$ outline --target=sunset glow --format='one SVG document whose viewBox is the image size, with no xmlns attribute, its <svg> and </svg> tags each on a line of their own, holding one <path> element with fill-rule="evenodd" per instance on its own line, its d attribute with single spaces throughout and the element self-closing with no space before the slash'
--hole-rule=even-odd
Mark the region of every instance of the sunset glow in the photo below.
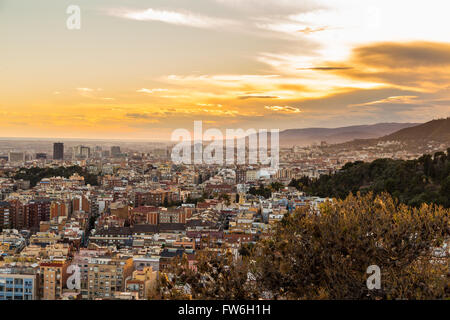
<svg viewBox="0 0 450 320">
<path fill-rule="evenodd" d="M 66 9 L 71 1 L 41 1 L 5 0 L 0 2 L 0 35 L 2 42 L 0 73 L 0 137 L 50 137 L 71 138 L 168 139 L 175 128 L 190 126 L 195 119 L 218 128 L 275 128 L 336 127 L 358 123 L 369 124 L 380 122 L 423 122 L 450 114 L 450 21 L 443 1 L 353 1 L 200 0 L 193 2 L 170 0 L 150 1 L 78 1 L 81 11 L 81 30 L 66 29 Z"/>
</svg>

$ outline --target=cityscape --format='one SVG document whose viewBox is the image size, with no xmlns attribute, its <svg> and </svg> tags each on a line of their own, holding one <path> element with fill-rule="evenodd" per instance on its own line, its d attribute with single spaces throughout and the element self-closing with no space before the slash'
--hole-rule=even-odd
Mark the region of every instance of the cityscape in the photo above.
<svg viewBox="0 0 450 320">
<path fill-rule="evenodd" d="M 0 78 L 7 80 L 0 90 L 0 300 L 105 300 L 112 301 L 213 300 L 269 301 L 282 300 L 450 300 L 450 60 L 449 23 L 442 2 L 425 8 L 419 1 L 410 1 L 409 14 L 402 19 L 410 34 L 397 24 L 399 6 L 388 1 L 349 1 L 345 5 L 327 1 L 221 1 L 130 1 L 77 1 L 42 1 L 42 6 L 24 0 L 0 0 L 0 23 L 14 32 L 4 38 L 8 49 L 1 53 Z M 186 304 L 178 310 L 178 315 L 212 316 L 216 310 Z M 420 29 L 414 19 L 425 9 L 430 24 Z M 266 315 L 271 305 L 253 305 L 251 315 Z M 29 15 L 32 10 L 47 17 L 40 25 Z M 223 305 L 222 316 L 233 314 L 233 305 Z M 235 312 L 249 314 L 248 306 Z"/>
</svg>

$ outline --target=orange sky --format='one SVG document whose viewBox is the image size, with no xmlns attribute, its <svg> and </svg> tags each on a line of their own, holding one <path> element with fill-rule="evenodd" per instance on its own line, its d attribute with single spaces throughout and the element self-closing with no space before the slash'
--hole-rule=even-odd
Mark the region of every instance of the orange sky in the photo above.
<svg viewBox="0 0 450 320">
<path fill-rule="evenodd" d="M 450 21 L 447 17 L 449 4 L 439 0 L 419 1 L 357 1 L 231 0 L 155 1 L 83 0 L 77 1 L 81 11 L 81 30 L 68 30 L 66 26 L 66 9 L 73 1 L 50 1 L 2 0 L 0 4 L 0 36 L 2 43 L 0 54 L 0 137 L 102 138 L 127 139 L 168 139 L 175 128 L 192 129 L 194 120 L 203 120 L 205 127 L 279 129 L 313 127 L 331 127 L 382 122 L 421 122 L 450 115 Z"/>
</svg>

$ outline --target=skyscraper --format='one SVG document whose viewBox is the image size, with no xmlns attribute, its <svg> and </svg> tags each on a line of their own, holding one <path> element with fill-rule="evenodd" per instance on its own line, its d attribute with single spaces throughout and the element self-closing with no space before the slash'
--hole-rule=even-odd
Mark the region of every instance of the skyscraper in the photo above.
<svg viewBox="0 0 450 320">
<path fill-rule="evenodd" d="M 56 160 L 63 160 L 64 158 L 64 144 L 62 143 L 54 143 L 53 148 L 53 159 Z"/>
<path fill-rule="evenodd" d="M 36 158 L 38 160 L 43 160 L 47 159 L 47 154 L 45 153 L 36 153 L 35 159 Z"/>
<path fill-rule="evenodd" d="M 120 146 L 112 146 L 111 149 L 111 157 L 116 157 L 120 155 L 121 153 Z"/>
<path fill-rule="evenodd" d="M 21 162 L 25 160 L 25 154 L 22 152 L 9 152 L 8 158 L 9 162 Z"/>
<path fill-rule="evenodd" d="M 90 156 L 90 148 L 86 146 L 80 145 L 73 147 L 73 155 L 74 159 L 88 159 Z"/>
</svg>

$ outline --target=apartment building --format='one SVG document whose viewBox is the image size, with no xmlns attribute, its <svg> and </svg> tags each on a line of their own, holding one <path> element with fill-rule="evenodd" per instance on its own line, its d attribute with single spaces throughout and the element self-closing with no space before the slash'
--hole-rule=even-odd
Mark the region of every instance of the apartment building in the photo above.
<svg viewBox="0 0 450 320">
<path fill-rule="evenodd" d="M 0 201 L 0 227 L 1 229 L 8 228 L 12 225 L 12 214 L 11 216 L 12 211 L 10 207 L 10 204 L 7 202 Z"/>
<path fill-rule="evenodd" d="M 39 285 L 37 267 L 29 266 L 19 266 L 5 265 L 0 267 L 0 300 L 38 300 L 38 289 Z"/>
<path fill-rule="evenodd" d="M 50 262 L 41 262 L 39 266 L 40 268 L 40 278 L 39 295 L 42 300 L 57 300 L 62 298 L 63 293 L 63 289 L 66 284 L 67 278 L 67 268 L 69 264 L 68 260 L 64 259 L 54 259 Z"/>
<path fill-rule="evenodd" d="M 144 267 L 143 270 L 134 270 L 131 279 L 126 280 L 125 288 L 127 292 L 134 292 L 138 294 L 138 299 L 148 299 L 150 292 L 156 288 L 158 276 L 158 272 L 153 270 L 152 267 Z"/>
<path fill-rule="evenodd" d="M 93 258 L 88 265 L 88 299 L 108 299 L 114 297 L 115 292 L 123 291 L 125 287 L 125 280 L 132 275 L 133 267 L 133 258 L 124 258 L 103 256 L 105 257 L 101 257 Z"/>
</svg>

